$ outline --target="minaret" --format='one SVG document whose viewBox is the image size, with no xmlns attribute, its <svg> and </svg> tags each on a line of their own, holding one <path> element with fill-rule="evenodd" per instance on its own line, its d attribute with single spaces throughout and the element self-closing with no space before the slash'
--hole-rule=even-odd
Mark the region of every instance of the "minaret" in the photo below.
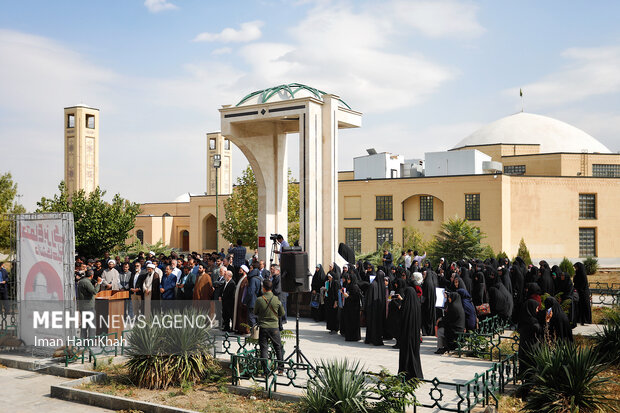
<svg viewBox="0 0 620 413">
<path fill-rule="evenodd" d="M 65 161 L 65 169 L 64 178 L 69 194 L 82 189 L 88 194 L 93 191 L 99 184 L 99 110 L 82 104 L 64 108 Z"/>
<path fill-rule="evenodd" d="M 218 194 L 232 194 L 232 163 L 231 145 L 230 141 L 222 136 L 220 132 L 207 133 L 207 182 L 206 195 L 216 195 L 216 173 L 217 171 Z M 220 154 L 221 165 L 217 170 L 214 166 L 214 155 Z"/>
</svg>

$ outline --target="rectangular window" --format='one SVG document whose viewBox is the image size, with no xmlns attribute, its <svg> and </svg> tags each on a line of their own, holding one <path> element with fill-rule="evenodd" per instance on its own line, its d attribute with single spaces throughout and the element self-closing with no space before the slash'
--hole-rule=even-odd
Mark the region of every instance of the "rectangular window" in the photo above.
<svg viewBox="0 0 620 413">
<path fill-rule="evenodd" d="M 579 194 L 579 219 L 596 219 L 596 194 Z"/>
<path fill-rule="evenodd" d="M 616 165 L 617 164 L 593 164 L 592 168 L 592 177 L 612 177 L 616 178 L 620 177 L 620 164 Z"/>
<path fill-rule="evenodd" d="M 362 244 L 361 239 L 361 228 L 345 228 L 345 244 L 352 248 L 356 253 L 360 253 Z"/>
<path fill-rule="evenodd" d="M 391 245 L 393 242 L 393 229 L 391 228 L 378 228 L 376 229 L 377 235 L 377 249 L 378 249 L 382 248 L 383 244 L 387 242 Z"/>
<path fill-rule="evenodd" d="M 433 221 L 433 196 L 426 196 L 422 195 L 424 196 L 420 196 L 420 221 Z"/>
<path fill-rule="evenodd" d="M 505 165 L 504 168 L 504 174 L 511 175 L 521 175 L 525 174 L 526 170 L 526 166 L 524 165 Z"/>
<path fill-rule="evenodd" d="M 67 117 L 67 128 L 74 128 L 75 126 L 75 115 L 73 114 L 68 114 Z"/>
<path fill-rule="evenodd" d="M 226 150 L 230 150 L 230 141 L 227 139 L 225 139 L 224 142 L 224 149 Z"/>
<path fill-rule="evenodd" d="M 95 127 L 95 115 L 91 115 L 87 114 L 85 117 L 85 122 L 86 128 L 90 129 L 94 129 Z"/>
<path fill-rule="evenodd" d="M 392 220 L 392 196 L 376 196 L 376 220 Z"/>
<path fill-rule="evenodd" d="M 475 220 L 480 220 L 480 194 L 465 194 L 465 219 L 470 220 L 477 221 Z"/>
<path fill-rule="evenodd" d="M 592 257 L 596 256 L 596 232 L 595 228 L 579 228 L 579 257 Z"/>
<path fill-rule="evenodd" d="M 211 150 L 215 150 L 216 148 L 216 140 L 215 138 L 211 138 L 210 140 L 209 138 L 209 149 Z"/>
</svg>

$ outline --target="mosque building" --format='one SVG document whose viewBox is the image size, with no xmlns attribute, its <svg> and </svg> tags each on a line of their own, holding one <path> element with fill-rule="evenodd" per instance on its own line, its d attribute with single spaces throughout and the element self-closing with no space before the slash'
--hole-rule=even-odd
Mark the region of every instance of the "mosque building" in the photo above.
<svg viewBox="0 0 620 413">
<path fill-rule="evenodd" d="M 575 259 L 596 256 L 602 265 L 616 265 L 620 257 L 620 156 L 580 129 L 555 119 L 535 114 L 521 112 L 498 120 L 480 128 L 446 151 L 425 153 L 424 159 L 404 159 L 399 155 L 368 150 L 368 155 L 354 158 L 354 170 L 338 172 L 338 240 L 349 245 L 357 252 L 372 252 L 386 241 L 402 243 L 405 228 L 416 228 L 428 242 L 440 229 L 442 222 L 452 217 L 465 218 L 480 228 L 486 236 L 484 241 L 497 253 L 504 250 L 510 258 L 516 255 L 520 240 L 524 239 L 533 259 L 558 261 L 564 257 Z M 207 188 L 204 194 L 185 193 L 172 202 L 143 204 L 130 240 L 153 244 L 160 241 L 179 250 L 205 252 L 228 247 L 229 241 L 217 234 L 216 218 L 224 221 L 224 202 L 233 192 L 231 142 L 219 133 L 208 133 L 207 138 Z M 282 94 L 275 93 L 269 99 L 282 99 Z"/>
</svg>

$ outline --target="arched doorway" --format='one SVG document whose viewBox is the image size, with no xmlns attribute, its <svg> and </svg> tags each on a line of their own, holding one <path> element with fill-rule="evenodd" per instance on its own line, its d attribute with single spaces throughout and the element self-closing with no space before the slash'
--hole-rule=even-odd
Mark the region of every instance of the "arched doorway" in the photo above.
<svg viewBox="0 0 620 413">
<path fill-rule="evenodd" d="M 136 236 L 138 240 L 139 240 L 141 244 L 144 244 L 144 234 L 143 230 L 140 229 L 136 231 Z"/>
<path fill-rule="evenodd" d="M 440 229 L 444 219 L 444 204 L 442 200 L 430 194 L 416 194 L 406 198 L 402 203 L 403 219 L 403 227 L 412 227 L 421 232 L 425 239 L 431 239 Z"/>
<path fill-rule="evenodd" d="M 181 233 L 181 249 L 184 251 L 189 251 L 189 231 L 185 230 L 184 229 Z"/>
<path fill-rule="evenodd" d="M 212 214 L 208 214 L 203 220 L 202 231 L 202 244 L 203 250 L 216 250 L 216 239 L 217 235 L 216 230 L 216 219 Z"/>
</svg>

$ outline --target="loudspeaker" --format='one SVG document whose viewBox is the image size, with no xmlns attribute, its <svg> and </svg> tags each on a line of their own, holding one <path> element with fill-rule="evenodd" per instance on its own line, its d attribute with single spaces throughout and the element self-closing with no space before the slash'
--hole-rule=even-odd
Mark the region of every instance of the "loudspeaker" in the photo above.
<svg viewBox="0 0 620 413">
<path fill-rule="evenodd" d="M 281 281 L 281 285 L 282 291 L 290 293 L 297 292 L 309 291 L 309 281 L 308 258 L 307 252 L 303 251 L 289 251 L 280 253 Z"/>
</svg>

